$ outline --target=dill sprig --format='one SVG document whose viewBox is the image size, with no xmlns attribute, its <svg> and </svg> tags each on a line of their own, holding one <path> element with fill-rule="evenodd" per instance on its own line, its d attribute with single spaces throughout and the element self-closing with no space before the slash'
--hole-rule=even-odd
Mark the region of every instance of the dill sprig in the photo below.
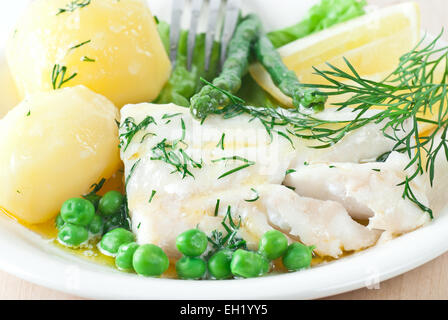
<svg viewBox="0 0 448 320">
<path fill-rule="evenodd" d="M 233 220 L 231 210 L 231 206 L 228 206 L 226 213 L 221 224 L 226 232 L 225 236 L 221 231 L 213 230 L 210 237 L 207 238 L 214 249 L 207 255 L 210 257 L 216 252 L 220 250 L 225 249 L 236 250 L 241 248 L 243 249 L 247 249 L 246 242 L 245 240 L 237 236 L 239 230 L 241 226 L 241 218 L 240 216 L 237 225 Z M 215 215 L 217 215 L 219 204 L 219 200 L 217 200 L 217 208 L 215 208 Z"/>
<path fill-rule="evenodd" d="M 74 73 L 66 79 L 65 76 L 66 76 L 67 68 L 66 66 L 62 66 L 58 64 L 55 64 L 53 68 L 51 78 L 52 82 L 52 86 L 54 90 L 61 88 L 65 83 L 71 80 L 78 75 L 76 74 L 78 73 Z"/>
<path fill-rule="evenodd" d="M 59 8 L 59 9 L 56 15 L 58 15 L 67 12 L 72 12 L 78 9 L 85 7 L 91 3 L 91 0 L 74 0 L 70 2 L 63 8 Z"/>
<path fill-rule="evenodd" d="M 129 145 L 134 137 L 138 132 L 147 128 L 151 124 L 157 124 L 155 120 L 152 116 L 146 116 L 140 123 L 136 123 L 134 118 L 130 117 L 126 118 L 120 126 L 120 127 L 127 131 L 119 135 L 120 141 L 119 147 L 122 148 L 124 147 L 123 151 L 126 151 Z M 148 133 L 142 138 L 141 143 L 149 135 L 153 135 L 155 134 Z"/>
<path fill-rule="evenodd" d="M 448 161 L 448 141 L 447 137 L 448 123 L 448 47 L 437 48 L 437 44 L 443 32 L 427 45 L 423 45 L 425 38 L 421 40 L 415 48 L 401 57 L 397 68 L 383 81 L 378 82 L 361 77 L 350 62 L 344 58 L 348 72 L 328 63 L 329 70 L 319 70 L 315 68 L 316 74 L 327 80 L 329 84 L 309 84 L 304 86 L 320 89 L 330 96 L 350 95 L 343 102 L 335 103 L 338 111 L 347 108 L 352 108 L 354 117 L 346 120 L 333 121 L 321 119 L 298 108 L 285 110 L 281 108 L 258 108 L 247 106 L 232 97 L 235 103 L 219 110 L 213 110 L 213 114 L 220 114 L 226 119 L 243 114 L 251 115 L 250 121 L 258 119 L 272 138 L 272 130 L 278 126 L 284 126 L 290 134 L 300 138 L 320 142 L 311 148 L 319 149 L 331 147 L 342 139 L 349 133 L 370 124 L 380 124 L 382 133 L 395 142 L 392 150 L 407 154 L 410 160 L 404 170 L 413 169 L 400 185 L 404 187 L 403 198 L 410 200 L 433 218 L 432 210 L 425 205 L 415 196 L 410 183 L 419 176 L 427 172 L 432 186 L 435 174 L 435 161 L 438 155 L 443 152 Z M 430 124 L 435 127 L 430 133 L 424 133 L 420 131 L 421 124 Z M 385 110 L 376 110 L 372 115 L 367 111 L 372 110 L 377 106 L 382 106 Z M 442 69 L 442 78 L 437 81 L 435 72 Z M 429 120 L 422 117 L 429 114 L 435 116 L 436 120 Z M 386 159 L 389 154 L 384 154 L 382 160 Z M 440 142 L 435 138 L 440 135 Z"/>
<path fill-rule="evenodd" d="M 325 71 L 315 69 L 316 73 L 327 80 L 331 84 L 321 85 L 311 85 L 325 90 L 328 95 L 339 95 L 348 94 L 352 96 L 341 103 L 335 103 L 339 110 L 351 107 L 356 115 L 355 119 L 348 121 L 322 121 L 308 115 L 303 125 L 294 127 L 296 136 L 308 139 L 316 139 L 324 143 L 318 147 L 327 147 L 338 142 L 348 133 L 370 123 L 380 124 L 384 135 L 394 141 L 393 151 L 397 151 L 408 155 L 410 160 L 404 170 L 412 169 L 403 181 L 398 185 L 404 186 L 403 198 L 408 199 L 433 218 L 432 210 L 419 201 L 412 190 L 410 183 L 419 176 L 427 172 L 432 186 L 435 173 L 435 161 L 438 155 L 443 152 L 448 161 L 448 142 L 447 138 L 448 122 L 448 46 L 437 48 L 437 44 L 443 32 L 425 46 L 423 46 L 424 37 L 414 49 L 401 57 L 398 67 L 382 82 L 378 82 L 362 78 L 348 60 L 344 59 L 348 72 L 327 63 L 330 69 Z M 430 124 L 435 127 L 430 133 L 422 133 L 420 127 L 424 124 Z M 382 106 L 386 109 L 377 112 L 373 115 L 367 117 L 366 113 L 376 106 Z M 442 78 L 437 81 L 435 72 L 440 69 L 443 71 Z M 423 115 L 434 115 L 435 120 L 424 119 Z M 327 126 L 338 122 L 339 127 L 331 127 Z M 440 142 L 435 138 L 441 136 Z M 387 132 L 391 130 L 392 134 Z"/>
</svg>

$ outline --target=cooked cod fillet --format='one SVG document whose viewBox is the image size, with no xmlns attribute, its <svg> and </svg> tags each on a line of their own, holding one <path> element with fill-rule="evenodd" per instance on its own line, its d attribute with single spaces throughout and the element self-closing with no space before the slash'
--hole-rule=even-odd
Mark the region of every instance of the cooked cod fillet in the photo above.
<svg viewBox="0 0 448 320">
<path fill-rule="evenodd" d="M 286 177 L 285 184 L 295 187 L 295 191 L 300 195 L 325 200 L 332 200 L 341 203 L 355 219 L 369 219 L 369 229 L 377 229 L 386 231 L 392 234 L 399 234 L 416 229 L 429 221 L 429 215 L 425 213 L 417 206 L 408 199 L 403 199 L 403 186 L 398 185 L 405 180 L 406 174 L 413 168 L 403 171 L 410 160 L 407 156 L 393 151 L 385 162 L 377 162 L 361 164 L 351 163 L 341 163 L 331 162 L 298 166 L 295 171 Z M 427 206 L 429 205 L 427 194 L 428 189 L 427 176 L 423 175 L 409 182 L 414 194 L 420 202 Z"/>
<path fill-rule="evenodd" d="M 254 198 L 254 191 L 247 187 L 242 187 L 207 195 L 195 195 L 182 201 L 173 201 L 167 197 L 162 196 L 150 203 L 142 202 L 132 210 L 133 214 L 133 224 L 139 243 L 154 243 L 162 247 L 170 257 L 180 257 L 175 245 L 177 235 L 186 230 L 198 227 L 210 236 L 213 230 L 224 232 L 221 223 L 229 210 L 235 224 L 241 223 L 237 236 L 245 239 L 250 249 L 257 250 L 259 240 L 265 232 L 274 229 L 280 230 L 292 241 L 300 241 L 307 245 L 315 245 L 315 251 L 321 256 L 339 257 L 345 250 L 359 250 L 374 245 L 381 233 L 375 230 L 371 230 L 356 222 L 350 217 L 342 205 L 333 201 L 323 201 L 299 196 L 291 190 L 281 185 L 264 184 L 251 189 L 256 190 L 259 198 L 253 202 L 246 201 Z M 219 206 L 216 205 L 219 198 Z"/>
<path fill-rule="evenodd" d="M 345 250 L 357 250 L 371 246 L 377 241 L 379 234 L 355 222 L 341 205 L 333 201 L 324 201 L 301 197 L 282 185 L 286 171 L 297 152 L 290 140 L 279 134 L 269 135 L 261 123 L 243 115 L 225 120 L 219 117 L 211 117 L 202 124 L 192 119 L 187 109 L 173 105 L 140 104 L 127 106 L 122 109 L 122 123 L 133 122 L 128 126 L 121 125 L 120 134 L 124 140 L 121 150 L 125 168 L 127 193 L 133 228 L 140 243 L 154 243 L 160 246 L 172 257 L 179 257 L 174 241 L 177 235 L 188 229 L 198 227 L 210 235 L 213 230 L 222 230 L 222 223 L 228 207 L 235 222 L 242 220 L 238 235 L 246 240 L 250 248 L 256 249 L 260 238 L 265 232 L 274 228 L 282 231 L 293 241 L 299 240 L 308 245 L 315 245 L 318 253 L 323 256 L 337 257 Z M 177 158 L 184 167 L 178 168 L 173 164 Z M 160 149 L 161 141 L 165 143 L 164 151 Z M 132 136 L 132 128 L 140 129 Z M 167 158 L 171 151 L 175 157 Z M 147 126 L 140 125 L 146 119 Z M 191 173 L 185 175 L 185 168 Z"/>
</svg>

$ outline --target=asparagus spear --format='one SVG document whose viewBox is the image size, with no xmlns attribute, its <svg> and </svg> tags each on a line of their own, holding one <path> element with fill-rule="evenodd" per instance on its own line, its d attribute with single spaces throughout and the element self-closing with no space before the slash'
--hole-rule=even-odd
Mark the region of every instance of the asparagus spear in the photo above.
<svg viewBox="0 0 448 320">
<path fill-rule="evenodd" d="M 229 44 L 227 58 L 223 66 L 221 74 L 213 80 L 212 85 L 207 85 L 202 88 L 199 93 L 193 96 L 190 101 L 191 104 L 190 109 L 193 116 L 198 119 L 202 120 L 206 118 L 208 114 L 214 113 L 218 109 L 229 105 L 232 101 L 228 94 L 224 94 L 223 90 L 234 95 L 240 89 L 242 82 L 242 78 L 248 69 L 250 52 L 252 45 L 259 36 L 261 29 L 261 22 L 257 16 L 253 15 L 248 15 L 237 27 L 234 35 Z"/>
<path fill-rule="evenodd" d="M 275 85 L 286 95 L 293 99 L 293 104 L 296 108 L 302 106 L 308 108 L 312 108 L 317 111 L 323 110 L 327 97 L 321 94 L 318 90 L 310 88 L 306 88 L 301 85 L 295 73 L 287 68 L 283 62 L 280 56 L 267 36 L 263 32 L 260 36 L 255 44 L 255 53 L 257 58 L 268 72 L 270 75 Z"/>
</svg>

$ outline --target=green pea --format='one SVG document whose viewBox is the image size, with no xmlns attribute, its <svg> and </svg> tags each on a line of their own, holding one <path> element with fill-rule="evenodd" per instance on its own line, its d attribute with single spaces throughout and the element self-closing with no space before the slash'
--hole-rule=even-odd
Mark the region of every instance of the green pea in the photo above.
<svg viewBox="0 0 448 320">
<path fill-rule="evenodd" d="M 84 200 L 85 199 L 89 201 L 94 205 L 96 211 L 98 209 L 100 198 L 101 200 L 101 196 L 100 196 L 96 194 L 91 194 L 84 196 Z"/>
<path fill-rule="evenodd" d="M 115 263 L 118 269 L 123 270 L 129 271 L 133 270 L 133 257 L 135 252 L 138 248 L 139 246 L 137 243 L 133 242 L 131 243 L 125 244 L 121 246 L 120 247 L 117 254 L 115 261 Z"/>
<path fill-rule="evenodd" d="M 283 263 L 286 268 L 290 271 L 294 271 L 310 267 L 312 259 L 312 253 L 314 246 L 309 247 L 297 242 L 289 245 L 287 251 L 283 257 Z"/>
<path fill-rule="evenodd" d="M 159 276 L 167 270 L 169 266 L 169 259 L 161 248 L 155 245 L 151 244 L 144 244 L 139 247 L 135 252 L 133 258 L 133 266 L 135 271 L 139 274 L 145 276 Z"/>
<path fill-rule="evenodd" d="M 95 215 L 88 227 L 89 231 L 93 234 L 95 235 L 102 234 L 104 225 L 103 218 L 97 214 L 95 214 Z"/>
<path fill-rule="evenodd" d="M 59 213 L 56 218 L 55 221 L 55 225 L 57 229 L 61 229 L 62 227 L 65 223 L 65 222 L 62 217 L 60 213 Z"/>
<path fill-rule="evenodd" d="M 198 257 L 189 257 L 185 256 L 178 260 L 175 266 L 176 267 L 176 271 L 180 279 L 199 279 L 205 275 L 206 269 L 206 262 L 202 259 Z"/>
<path fill-rule="evenodd" d="M 86 228 L 82 226 L 75 225 L 73 224 L 67 223 L 59 230 L 58 234 L 58 238 L 64 245 L 76 247 L 88 240 L 88 232 Z"/>
<path fill-rule="evenodd" d="M 99 207 L 98 205 L 99 210 L 102 214 L 106 216 L 110 216 L 115 214 L 119 212 L 120 208 L 124 201 L 124 197 L 120 192 L 116 191 L 108 191 L 99 201 Z"/>
<path fill-rule="evenodd" d="M 192 257 L 199 256 L 204 253 L 207 247 L 208 241 L 207 237 L 205 233 L 197 229 L 192 229 L 182 233 L 177 237 L 176 241 L 176 245 L 179 251 L 185 255 Z"/>
<path fill-rule="evenodd" d="M 99 245 L 101 250 L 107 255 L 116 255 L 120 246 L 125 244 L 130 243 L 135 241 L 135 237 L 133 233 L 125 229 L 121 228 L 117 228 L 110 231 L 103 236 Z"/>
<path fill-rule="evenodd" d="M 240 249 L 234 252 L 231 263 L 231 270 L 234 275 L 246 278 L 258 277 L 266 274 L 269 270 L 269 263 L 267 259 L 261 255 L 257 253 Z"/>
<path fill-rule="evenodd" d="M 225 279 L 230 278 L 232 274 L 230 264 L 231 266 L 231 262 L 233 253 L 230 249 L 224 249 L 219 251 L 212 255 L 208 261 L 208 269 L 210 274 L 216 279 Z"/>
<path fill-rule="evenodd" d="M 259 252 L 263 255 L 270 260 L 274 260 L 284 255 L 288 248 L 288 241 L 286 237 L 282 232 L 275 230 L 270 230 L 264 234 L 260 240 L 259 245 Z"/>
<path fill-rule="evenodd" d="M 62 218 L 65 222 L 81 226 L 87 226 L 92 220 L 95 214 L 95 209 L 92 203 L 87 200 L 80 198 L 71 198 L 63 203 L 60 213 Z"/>
</svg>

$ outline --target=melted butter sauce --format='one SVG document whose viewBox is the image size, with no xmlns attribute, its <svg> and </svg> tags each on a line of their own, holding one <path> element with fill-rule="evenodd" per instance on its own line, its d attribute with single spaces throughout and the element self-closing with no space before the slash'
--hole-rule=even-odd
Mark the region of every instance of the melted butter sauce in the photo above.
<svg viewBox="0 0 448 320">
<path fill-rule="evenodd" d="M 92 262 L 108 267 L 115 268 L 115 259 L 112 257 L 104 255 L 97 249 L 98 239 L 91 239 L 88 244 L 80 248 L 70 248 L 63 245 L 58 242 L 57 237 L 58 232 L 55 226 L 55 218 L 40 224 L 29 224 L 16 218 L 14 215 L 1 208 L 0 211 L 9 217 L 46 239 L 51 240 L 54 245 L 60 249 Z M 99 195 L 103 195 L 107 192 L 113 190 L 118 190 L 124 193 L 123 173 L 123 169 L 121 169 L 104 183 L 103 187 L 98 193 Z M 270 275 L 279 274 L 288 272 L 282 262 L 280 258 L 272 262 Z M 168 269 L 160 278 L 178 279 L 175 269 L 175 260 L 170 260 L 170 265 Z M 313 256 L 311 267 L 334 260 L 334 259 L 326 257 Z M 350 254 L 351 253 L 344 253 L 343 257 Z"/>
</svg>

